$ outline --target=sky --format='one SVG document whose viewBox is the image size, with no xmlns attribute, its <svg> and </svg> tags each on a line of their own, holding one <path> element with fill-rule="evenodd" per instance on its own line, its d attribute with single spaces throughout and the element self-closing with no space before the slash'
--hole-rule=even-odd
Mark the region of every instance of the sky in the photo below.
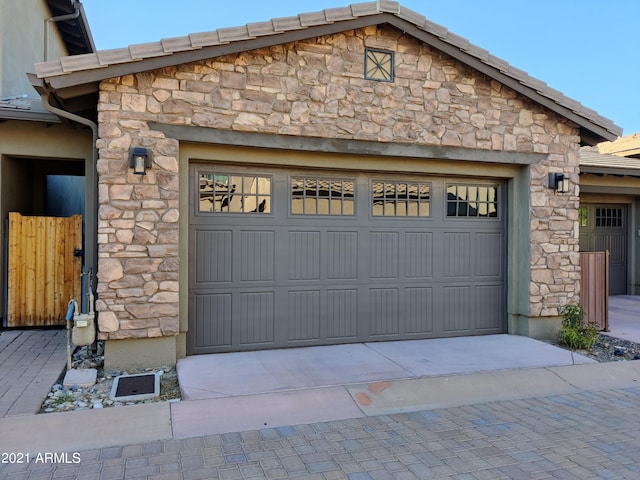
<svg viewBox="0 0 640 480">
<path fill-rule="evenodd" d="M 623 135 L 640 132 L 640 36 L 636 32 L 640 11 L 639 0 L 402 0 L 399 4 L 420 14 L 520 69 L 612 121 L 624 130 Z M 208 0 L 82 0 L 97 50 L 118 48 L 201 32 L 348 5 L 361 0 L 236 0 L 232 1 Z"/>
</svg>

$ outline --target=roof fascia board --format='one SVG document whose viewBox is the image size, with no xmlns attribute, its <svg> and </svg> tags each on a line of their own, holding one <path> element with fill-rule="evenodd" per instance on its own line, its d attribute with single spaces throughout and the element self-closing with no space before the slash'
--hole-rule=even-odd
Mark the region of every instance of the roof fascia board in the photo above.
<svg viewBox="0 0 640 480">
<path fill-rule="evenodd" d="M 46 82 L 56 90 L 86 83 L 94 82 L 131 74 L 205 60 L 231 54 L 239 53 L 255 49 L 268 47 L 337 33 L 383 23 L 387 23 L 395 16 L 388 14 L 381 14 L 357 18 L 329 24 L 284 32 L 283 33 L 237 41 L 224 44 L 173 53 L 169 55 L 152 57 L 120 64 L 115 64 L 96 69 L 74 72 L 60 76 L 45 77 Z"/>
<path fill-rule="evenodd" d="M 588 185 L 582 186 L 581 184 L 580 191 L 581 194 L 589 194 L 626 195 L 637 196 L 637 188 L 631 187 L 623 187 L 601 186 L 592 186 Z M 638 176 L 637 174 L 632 176 Z"/>
<path fill-rule="evenodd" d="M 0 120 L 28 121 L 50 123 L 61 123 L 61 120 L 56 116 L 48 112 L 38 112 L 18 110 L 8 109 L 0 109 Z"/>
<path fill-rule="evenodd" d="M 530 165 L 546 158 L 545 154 L 522 152 L 511 152 L 411 144 L 384 143 L 371 141 L 357 140 L 312 138 L 237 131 L 219 130 L 203 127 L 175 125 L 150 122 L 149 129 L 160 131 L 169 137 L 180 141 L 189 142 L 287 150 L 360 155 L 369 155 L 393 157 L 434 159 L 506 164 L 511 165 Z"/>
<path fill-rule="evenodd" d="M 218 45 L 164 55 L 88 70 L 83 70 L 58 76 L 46 77 L 46 81 L 53 89 L 58 90 L 83 84 L 98 82 L 107 79 L 151 70 L 200 61 L 225 55 L 328 35 L 369 26 L 387 23 L 441 51 L 498 81 L 524 96 L 575 123 L 591 134 L 587 143 L 591 143 L 598 137 L 607 140 L 614 140 L 618 138 L 616 134 L 595 124 L 553 100 L 540 94 L 534 89 L 525 85 L 501 70 L 464 51 L 460 47 L 447 42 L 436 35 L 420 28 L 415 24 L 390 13 L 380 13 L 318 26 L 289 31 L 279 34 L 264 36 Z"/>
<path fill-rule="evenodd" d="M 634 169 L 630 169 L 619 167 L 610 167 L 592 166 L 580 165 L 580 173 L 583 174 L 606 175 L 613 176 L 625 176 L 640 177 L 640 170 Z M 637 195 L 637 188 L 635 192 Z"/>
</svg>

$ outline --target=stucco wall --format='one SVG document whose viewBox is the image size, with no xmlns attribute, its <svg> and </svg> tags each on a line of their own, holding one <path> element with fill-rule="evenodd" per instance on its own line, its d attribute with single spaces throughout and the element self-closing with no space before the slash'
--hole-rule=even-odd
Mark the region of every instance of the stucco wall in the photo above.
<svg viewBox="0 0 640 480">
<path fill-rule="evenodd" d="M 516 313 L 530 317 L 556 317 L 562 304 L 578 302 L 578 127 L 522 98 L 508 88 L 392 28 L 382 26 L 363 29 L 195 63 L 112 79 L 102 83 L 99 104 L 99 285 L 100 339 L 142 338 L 175 335 L 179 331 L 179 290 L 188 286 L 179 282 L 179 193 L 178 142 L 148 128 L 148 122 L 293 136 L 363 140 L 515 152 L 543 153 L 545 160 L 529 167 L 528 201 L 520 202 L 518 215 L 530 219 L 530 231 L 520 233 L 519 244 L 530 243 L 526 309 Z M 396 77 L 393 83 L 363 80 L 364 46 L 396 51 Z M 133 175 L 126 163 L 131 146 L 148 146 L 154 153 L 154 165 L 145 177 Z M 549 170 L 568 174 L 572 187 L 570 194 L 557 194 L 546 185 Z"/>
<path fill-rule="evenodd" d="M 26 73 L 34 71 L 34 64 L 49 59 L 57 58 L 66 55 L 67 51 L 55 24 L 49 25 L 48 57 L 45 57 L 45 19 L 49 18 L 51 14 L 44 0 L 17 1 L 13 0 L 0 0 L 0 51 L 1 55 L 0 84 L 0 96 L 4 97 L 11 96 L 27 95 L 34 98 L 37 94 L 27 78 Z"/>
</svg>

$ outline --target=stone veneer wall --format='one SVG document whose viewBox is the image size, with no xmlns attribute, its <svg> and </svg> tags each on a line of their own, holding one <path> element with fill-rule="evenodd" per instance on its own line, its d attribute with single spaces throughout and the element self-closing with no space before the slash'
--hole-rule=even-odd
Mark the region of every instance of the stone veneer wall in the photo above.
<svg viewBox="0 0 640 480">
<path fill-rule="evenodd" d="M 99 104 L 99 229 L 98 302 L 100 339 L 113 339 L 167 336 L 178 334 L 179 268 L 178 239 L 178 142 L 148 128 L 150 122 L 285 135 L 407 143 L 548 154 L 544 162 L 531 166 L 530 210 L 531 224 L 530 316 L 557 316 L 562 305 L 578 301 L 578 132 L 577 127 L 455 60 L 390 27 L 379 26 L 162 69 L 102 82 Z M 363 80 L 364 46 L 396 51 L 396 76 L 393 84 Z M 133 175 L 126 161 L 131 146 L 146 146 L 154 152 L 153 165 L 146 176 Z M 573 189 L 570 194 L 556 194 L 546 185 L 549 170 L 568 174 Z"/>
</svg>

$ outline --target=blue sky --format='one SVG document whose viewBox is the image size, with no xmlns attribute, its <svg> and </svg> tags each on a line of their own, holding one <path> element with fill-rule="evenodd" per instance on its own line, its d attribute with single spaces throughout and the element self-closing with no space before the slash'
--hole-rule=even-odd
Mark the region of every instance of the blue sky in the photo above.
<svg viewBox="0 0 640 480">
<path fill-rule="evenodd" d="M 640 132 L 640 38 L 637 32 L 637 23 L 640 18 L 640 0 L 401 0 L 401 5 L 417 12 L 537 78 L 611 120 L 624 129 L 624 135 Z M 233 26 L 357 3 L 359 0 L 239 0 L 222 2 L 214 0 L 82 0 L 97 48 L 108 49 Z"/>
</svg>

